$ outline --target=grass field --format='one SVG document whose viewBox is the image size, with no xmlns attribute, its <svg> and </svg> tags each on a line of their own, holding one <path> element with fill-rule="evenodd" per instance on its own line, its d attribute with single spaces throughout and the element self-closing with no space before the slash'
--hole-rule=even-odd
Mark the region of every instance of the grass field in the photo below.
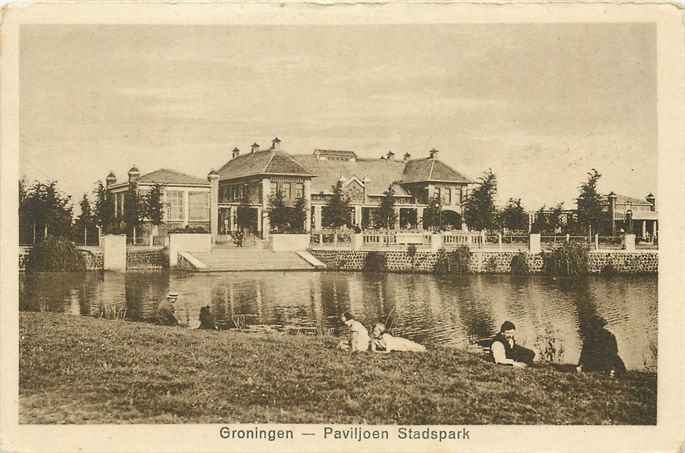
<svg viewBox="0 0 685 453">
<path fill-rule="evenodd" d="M 601 375 L 565 373 L 547 364 L 526 370 L 493 365 L 474 354 L 451 349 L 433 349 L 425 353 L 351 354 L 334 349 L 334 338 L 191 330 L 49 313 L 20 313 L 20 423 L 252 423 L 485 424 L 656 424 L 656 374 L 632 372 L 620 380 Z"/>
</svg>

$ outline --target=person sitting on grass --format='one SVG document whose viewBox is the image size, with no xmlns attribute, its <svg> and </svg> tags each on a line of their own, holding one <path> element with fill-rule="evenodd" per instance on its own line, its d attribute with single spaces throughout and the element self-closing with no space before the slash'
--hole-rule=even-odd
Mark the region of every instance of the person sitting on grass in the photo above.
<svg viewBox="0 0 685 453">
<path fill-rule="evenodd" d="M 363 324 L 356 320 L 351 313 L 346 311 L 341 315 L 341 319 L 345 325 L 349 328 L 349 339 L 346 341 L 340 342 L 338 346 L 341 349 L 353 352 L 368 351 L 370 340 L 367 329 L 365 328 Z"/>
<path fill-rule="evenodd" d="M 595 371 L 607 373 L 611 376 L 622 375 L 627 371 L 625 365 L 618 353 L 618 348 L 616 338 L 611 332 L 606 329 L 607 321 L 600 316 L 594 316 L 588 323 L 584 337 L 584 342 L 580 357 L 578 367 L 575 369 L 579 372 L 588 371 Z"/>
<path fill-rule="evenodd" d="M 156 314 L 157 322 L 158 324 L 168 326 L 176 326 L 180 324 L 177 319 L 175 315 L 175 305 L 174 305 L 178 298 L 178 292 L 170 291 L 167 296 L 165 301 L 160 302 L 157 308 Z"/>
<path fill-rule="evenodd" d="M 510 321 L 505 321 L 502 325 L 499 332 L 494 338 L 490 348 L 495 364 L 510 365 L 514 367 L 524 368 L 532 364 L 535 356 L 535 352 L 517 344 L 515 338 L 515 325 Z"/>
<path fill-rule="evenodd" d="M 396 337 L 387 332 L 384 323 L 376 323 L 372 330 L 371 350 L 381 352 L 401 351 L 412 352 L 423 352 L 427 349 L 422 345 L 408 339 L 400 337 Z"/>
</svg>

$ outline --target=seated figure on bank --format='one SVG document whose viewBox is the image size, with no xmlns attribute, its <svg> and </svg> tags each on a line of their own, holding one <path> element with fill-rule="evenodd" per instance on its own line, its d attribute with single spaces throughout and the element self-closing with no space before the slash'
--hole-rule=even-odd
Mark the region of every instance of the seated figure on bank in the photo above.
<svg viewBox="0 0 685 453">
<path fill-rule="evenodd" d="M 175 315 L 175 303 L 178 298 L 178 293 L 170 290 L 165 300 L 159 303 L 156 312 L 156 319 L 158 324 L 168 326 L 176 326 L 180 324 L 177 319 Z"/>
<path fill-rule="evenodd" d="M 616 338 L 611 332 L 606 329 L 607 321 L 603 318 L 599 316 L 594 316 L 588 323 L 585 330 L 583 347 L 581 351 L 579 362 L 577 369 L 578 372 L 587 371 L 596 371 L 608 373 L 612 376 L 625 374 L 626 369 L 625 365 L 618 353 L 618 348 Z"/>
<path fill-rule="evenodd" d="M 340 342 L 338 346 L 339 349 L 348 350 L 352 352 L 368 351 L 370 340 L 367 330 L 362 323 L 356 320 L 351 313 L 346 311 L 341 315 L 341 319 L 345 325 L 349 328 L 349 337 L 347 341 Z"/>
<path fill-rule="evenodd" d="M 373 328 L 372 333 L 373 337 L 371 341 L 371 350 L 379 352 L 403 351 L 412 352 L 423 352 L 427 349 L 423 345 L 402 337 L 397 337 L 390 334 L 383 323 L 376 323 Z"/>
<path fill-rule="evenodd" d="M 217 329 L 217 327 L 214 316 L 211 312 L 211 307 L 208 305 L 200 308 L 199 318 L 200 324 L 199 329 L 208 329 L 213 330 Z"/>
<path fill-rule="evenodd" d="M 532 364 L 535 356 L 535 352 L 520 345 L 516 344 L 515 333 L 515 325 L 510 321 L 505 321 L 502 325 L 499 332 L 494 338 L 490 347 L 493 359 L 496 364 L 509 365 L 522 368 Z"/>
</svg>

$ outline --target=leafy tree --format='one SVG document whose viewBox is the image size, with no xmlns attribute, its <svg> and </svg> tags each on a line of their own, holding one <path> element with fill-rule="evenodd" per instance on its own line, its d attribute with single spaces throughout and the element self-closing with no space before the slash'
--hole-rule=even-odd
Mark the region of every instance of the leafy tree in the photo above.
<svg viewBox="0 0 685 453">
<path fill-rule="evenodd" d="M 86 270 L 85 260 L 78 250 L 72 242 L 58 237 L 50 237 L 41 242 L 33 247 L 29 255 L 27 263 L 27 271 L 32 272 L 78 272 Z"/>
<path fill-rule="evenodd" d="M 19 202 L 19 211 L 20 231 L 24 232 L 25 240 L 29 236 L 32 242 L 40 241 L 49 236 L 66 236 L 70 233 L 72 221 L 71 197 L 63 193 L 58 189 L 56 180 L 46 183 L 35 181 L 33 185 L 27 188 L 25 182 L 20 181 Z"/>
<path fill-rule="evenodd" d="M 476 230 L 482 230 L 495 229 L 497 222 L 497 210 L 495 206 L 494 200 L 497 190 L 497 179 L 491 168 L 479 178 L 478 186 L 473 190 L 465 201 L 464 210 L 465 221 L 470 228 Z"/>
<path fill-rule="evenodd" d="M 138 192 L 136 183 L 129 184 L 129 189 L 126 193 L 125 210 L 125 219 L 127 230 L 127 234 L 135 244 L 136 239 L 137 227 L 143 222 L 145 215 L 145 204 L 144 199 Z"/>
<path fill-rule="evenodd" d="M 158 226 L 163 223 L 163 217 L 162 188 L 160 184 L 155 184 L 149 192 L 144 197 L 145 212 L 144 217 L 150 220 L 153 225 Z"/>
<path fill-rule="evenodd" d="M 428 207 L 425 208 L 423 214 L 423 225 L 424 229 L 428 229 L 437 230 L 440 226 L 441 214 L 442 208 L 441 203 L 441 199 L 436 194 L 429 202 Z"/>
<path fill-rule="evenodd" d="M 290 222 L 290 214 L 289 209 L 286 203 L 285 195 L 282 191 L 277 190 L 270 200 L 270 214 L 271 228 L 277 231 L 282 232 L 288 229 Z"/>
<path fill-rule="evenodd" d="M 336 228 L 348 225 L 350 221 L 350 213 L 349 200 L 343 190 L 343 182 L 339 180 L 333 188 L 333 196 L 329 201 L 324 212 L 326 218 L 324 224 Z"/>
<path fill-rule="evenodd" d="M 97 232 L 95 229 L 96 224 L 94 215 L 87 194 L 84 193 L 80 203 L 81 213 L 75 223 L 74 239 L 83 239 L 83 244 L 88 246 L 89 240 L 92 242 L 97 238 Z"/>
<path fill-rule="evenodd" d="M 382 227 L 389 229 L 393 228 L 397 219 L 394 207 L 396 202 L 392 186 L 389 186 L 387 190 L 384 193 L 381 202 L 379 210 L 379 222 Z"/>
<path fill-rule="evenodd" d="M 597 185 L 601 175 L 594 167 L 590 172 L 587 173 L 588 177 L 586 181 L 579 186 L 580 193 L 577 199 L 577 208 L 578 222 L 590 235 L 598 231 L 603 215 L 602 210 L 601 197 L 597 189 Z"/>
<path fill-rule="evenodd" d="M 307 204 L 306 200 L 303 195 L 302 197 L 297 198 L 297 199 L 291 213 L 291 223 L 296 231 L 300 231 L 300 232 L 305 230 L 307 213 Z"/>
<path fill-rule="evenodd" d="M 102 182 L 98 181 L 97 186 L 94 192 L 96 199 L 95 197 L 94 219 L 96 224 L 100 226 L 104 235 L 112 232 L 114 221 L 114 215 L 115 217 L 114 209 L 113 196 L 107 193 L 106 189 Z"/>
<path fill-rule="evenodd" d="M 528 215 L 523 207 L 521 199 L 510 198 L 507 205 L 502 210 L 499 217 L 501 222 L 502 227 L 512 230 L 527 230 L 528 226 Z"/>
</svg>

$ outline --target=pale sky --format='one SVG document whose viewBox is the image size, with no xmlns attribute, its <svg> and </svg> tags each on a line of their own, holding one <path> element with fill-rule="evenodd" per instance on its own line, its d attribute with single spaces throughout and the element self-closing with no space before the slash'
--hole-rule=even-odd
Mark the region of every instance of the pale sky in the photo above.
<svg viewBox="0 0 685 453">
<path fill-rule="evenodd" d="M 202 177 L 227 161 L 234 146 L 246 152 L 253 141 L 267 147 L 274 136 L 281 138 L 283 149 L 294 154 L 311 153 L 314 148 L 354 149 L 361 157 L 377 157 L 392 149 L 399 157 L 406 152 L 421 158 L 433 147 L 440 149 L 440 158 L 460 172 L 474 179 L 491 167 L 499 179 L 499 203 L 518 196 L 530 210 L 560 201 L 571 203 L 586 172 L 595 167 L 603 174 L 599 189 L 642 198 L 649 192 L 656 193 L 657 143 L 655 26 L 646 24 L 294 26 L 25 26 L 21 28 L 20 90 L 21 173 L 30 179 L 57 179 L 61 188 L 78 200 L 112 169 L 121 181 L 134 163 L 144 174 L 164 166 Z"/>
</svg>

